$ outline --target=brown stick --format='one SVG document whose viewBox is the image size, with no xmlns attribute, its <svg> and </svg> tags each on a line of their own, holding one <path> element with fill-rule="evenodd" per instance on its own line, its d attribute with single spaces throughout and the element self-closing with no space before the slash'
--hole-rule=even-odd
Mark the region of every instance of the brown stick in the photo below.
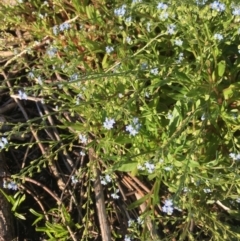
<svg viewBox="0 0 240 241">
<path fill-rule="evenodd" d="M 104 196 L 102 187 L 100 179 L 100 172 L 96 165 L 93 166 L 95 178 L 94 185 L 94 187 L 96 203 L 98 217 L 100 225 L 101 232 L 102 236 L 102 240 L 107 241 L 111 241 L 111 234 L 109 226 L 107 220 L 107 216 L 106 212 Z M 89 150 L 89 157 L 90 161 L 98 161 L 94 158 L 95 154 L 94 150 L 91 147 Z"/>
</svg>

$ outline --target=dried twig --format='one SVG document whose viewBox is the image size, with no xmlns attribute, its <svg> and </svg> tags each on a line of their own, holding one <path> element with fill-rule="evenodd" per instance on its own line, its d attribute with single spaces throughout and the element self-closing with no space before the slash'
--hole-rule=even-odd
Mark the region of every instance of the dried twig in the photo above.
<svg viewBox="0 0 240 241">
<path fill-rule="evenodd" d="M 93 165 L 94 173 L 95 177 L 94 186 L 95 195 L 97 211 L 98 216 L 99 220 L 102 237 L 102 240 L 107 241 L 111 241 L 111 232 L 107 221 L 107 217 L 105 205 L 104 196 L 102 187 L 100 179 L 100 172 L 96 165 Z M 94 161 L 97 162 L 96 158 L 96 155 L 92 147 L 89 150 L 89 157 L 90 161 Z"/>
</svg>

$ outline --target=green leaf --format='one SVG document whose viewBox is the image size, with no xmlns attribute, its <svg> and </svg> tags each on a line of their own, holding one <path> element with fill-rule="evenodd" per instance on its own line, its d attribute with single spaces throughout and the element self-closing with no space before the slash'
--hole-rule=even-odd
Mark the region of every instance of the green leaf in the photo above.
<svg viewBox="0 0 240 241">
<path fill-rule="evenodd" d="M 26 219 L 23 215 L 16 212 L 14 212 L 14 216 L 15 216 L 20 219 L 22 220 L 26 220 Z"/>
<path fill-rule="evenodd" d="M 233 87 L 232 89 L 231 84 L 229 87 L 223 90 L 223 95 L 225 100 L 228 100 L 233 97 Z"/>
<path fill-rule="evenodd" d="M 161 183 L 160 179 L 156 179 L 154 186 L 153 197 L 153 205 L 158 204 L 159 204 L 160 200 L 159 199 L 159 195 L 160 183 Z"/>
<path fill-rule="evenodd" d="M 119 163 L 118 167 L 114 170 L 116 170 L 126 172 L 131 172 L 135 170 L 137 168 L 138 162 L 133 162 L 129 161 L 124 163 L 123 162 Z"/>
<path fill-rule="evenodd" d="M 150 198 L 150 194 L 148 194 L 143 197 L 132 203 L 128 206 L 128 209 L 133 209 L 137 207 L 138 207 L 148 199 Z"/>
<path fill-rule="evenodd" d="M 222 77 L 225 71 L 226 64 L 224 60 L 223 60 L 219 62 L 218 65 L 218 73 L 219 77 Z"/>
</svg>

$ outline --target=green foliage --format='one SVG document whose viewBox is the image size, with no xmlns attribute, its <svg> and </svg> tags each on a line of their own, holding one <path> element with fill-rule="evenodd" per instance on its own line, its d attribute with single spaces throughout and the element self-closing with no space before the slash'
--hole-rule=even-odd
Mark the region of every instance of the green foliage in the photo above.
<svg viewBox="0 0 240 241">
<path fill-rule="evenodd" d="M 123 177 L 131 178 L 132 182 L 137 179 L 151 190 L 142 189 L 143 196 L 139 198 L 133 195 L 127 202 L 132 215 L 127 214 L 128 218 L 137 218 L 133 210 L 138 210 L 144 218 L 144 224 L 127 227 L 121 232 L 113 226 L 112 235 L 117 239 L 125 236 L 138 240 L 152 237 L 153 228 L 157 229 L 159 240 L 201 240 L 210 239 L 217 240 L 238 239 L 240 235 L 238 224 L 233 223 L 238 219 L 239 211 L 240 182 L 238 166 L 240 144 L 239 131 L 240 86 L 239 81 L 239 16 L 233 16 L 233 10 L 238 6 L 231 5 L 229 0 L 223 1 L 226 10 L 213 10 L 210 3 L 198 4 L 194 1 L 169 1 L 167 9 L 157 9 L 158 2 L 134 1 L 124 2 L 126 13 L 122 8 L 123 4 L 120 0 L 113 3 L 102 0 L 96 1 L 56 1 L 43 3 L 37 0 L 28 0 L 11 7 L 1 6 L 4 11 L 2 31 L 9 32 L 15 25 L 30 36 L 23 46 L 18 44 L 13 59 L 5 59 L 1 68 L 2 72 L 20 69 L 18 77 L 12 77 L 13 86 L 10 88 L 5 79 L 2 85 L 7 88 L 12 96 L 21 89 L 27 94 L 28 99 L 21 102 L 34 102 L 38 115 L 28 119 L 27 123 L 15 125 L 6 133 L 11 140 L 5 149 L 22 148 L 29 144 L 33 148 L 39 148 L 43 152 L 28 162 L 14 177 L 22 180 L 26 177 L 38 178 L 36 173 L 43 173 L 47 168 L 58 181 L 60 176 L 69 177 L 66 181 L 68 187 L 50 195 L 61 195 L 61 203 L 51 204 L 51 209 L 44 214 L 29 207 L 31 213 L 37 218 L 33 224 L 38 232 L 45 233 L 50 240 L 69 240 L 73 233 L 82 240 L 89 240 L 100 230 L 94 220 L 93 175 L 96 165 L 101 171 L 101 176 L 110 175 L 112 179 L 104 188 L 105 198 L 111 201 L 107 209 L 108 217 L 119 212 L 112 194 L 116 191 L 118 185 L 125 186 L 125 193 L 130 187 L 136 192 L 143 187 L 138 183 L 132 186 L 123 181 Z M 12 210 L 18 218 L 25 218 L 15 211 L 27 196 L 19 192 L 14 196 L 3 194 L 13 206 Z M 12 141 L 11 136 L 16 133 L 22 137 L 34 131 L 44 137 L 33 142 L 29 140 L 22 143 Z M 69 162 L 69 157 L 73 158 L 73 152 L 85 151 L 89 158 L 75 156 L 74 160 L 82 159 L 81 165 Z M 164 212 L 164 204 L 169 199 L 173 201 L 174 212 Z M 73 176 L 79 179 L 79 189 L 69 185 Z M 229 208 L 226 215 L 217 201 Z M 57 174 L 51 167 L 57 163 Z M 61 159 L 67 160 L 66 169 Z M 45 220 L 47 215 L 53 216 L 50 220 Z M 133 226 L 137 232 L 130 232 Z M 92 158 L 92 149 L 96 155 Z M 119 14 L 120 8 L 125 13 Z M 62 26 L 63 22 L 69 26 Z M 78 210 L 77 218 L 74 214 Z"/>
</svg>

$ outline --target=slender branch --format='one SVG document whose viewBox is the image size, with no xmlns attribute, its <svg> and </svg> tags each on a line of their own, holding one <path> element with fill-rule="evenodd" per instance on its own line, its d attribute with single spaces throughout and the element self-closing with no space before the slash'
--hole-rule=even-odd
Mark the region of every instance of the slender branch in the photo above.
<svg viewBox="0 0 240 241">
<path fill-rule="evenodd" d="M 107 216 L 103 191 L 100 179 L 100 172 L 96 165 L 93 165 L 93 169 L 95 177 L 94 186 L 95 195 L 97 211 L 98 216 L 99 220 L 102 237 L 102 240 L 107 241 L 111 241 L 111 235 L 110 228 L 107 221 Z M 90 161 L 97 161 L 94 156 L 95 156 L 95 153 L 92 147 L 89 150 L 89 157 Z"/>
</svg>

